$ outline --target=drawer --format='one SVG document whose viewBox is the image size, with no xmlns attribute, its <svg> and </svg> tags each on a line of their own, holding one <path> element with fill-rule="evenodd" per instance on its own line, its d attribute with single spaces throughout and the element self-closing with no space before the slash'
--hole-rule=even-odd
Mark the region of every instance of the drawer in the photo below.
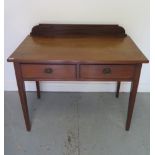
<svg viewBox="0 0 155 155">
<path fill-rule="evenodd" d="M 134 72 L 135 68 L 134 65 L 80 65 L 80 78 L 83 79 L 104 79 L 108 80 L 109 78 L 109 80 L 122 79 L 130 79 L 134 76 Z"/>
<path fill-rule="evenodd" d="M 47 79 L 64 80 L 72 80 L 76 79 L 76 69 L 75 65 L 53 65 L 37 64 L 22 64 L 21 66 L 22 74 L 23 78 L 28 79 Z"/>
</svg>

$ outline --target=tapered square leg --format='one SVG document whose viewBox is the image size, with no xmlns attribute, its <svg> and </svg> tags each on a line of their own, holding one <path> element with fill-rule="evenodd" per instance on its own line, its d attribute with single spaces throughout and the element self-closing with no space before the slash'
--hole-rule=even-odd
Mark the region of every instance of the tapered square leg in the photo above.
<svg viewBox="0 0 155 155">
<path fill-rule="evenodd" d="M 139 82 L 140 73 L 141 71 L 141 67 L 142 65 L 140 64 L 136 66 L 134 78 L 131 85 L 131 90 L 129 99 L 128 110 L 127 116 L 126 127 L 127 132 L 130 128 L 131 121 L 134 108 L 135 102 L 137 91 L 138 86 Z"/>
<path fill-rule="evenodd" d="M 40 98 L 40 86 L 39 81 L 36 81 L 36 86 L 37 94 L 37 98 Z"/>
<path fill-rule="evenodd" d="M 20 64 L 18 63 L 14 63 L 14 65 L 16 76 L 17 83 L 19 95 L 20 96 L 20 100 L 22 108 L 24 118 L 27 131 L 30 131 L 31 130 L 31 126 L 30 122 L 28 109 L 26 95 L 25 88 L 24 79 L 23 81 L 21 71 Z"/>
<path fill-rule="evenodd" d="M 117 81 L 117 82 L 116 95 L 117 99 L 119 96 L 120 86 L 121 82 L 119 81 Z"/>
</svg>

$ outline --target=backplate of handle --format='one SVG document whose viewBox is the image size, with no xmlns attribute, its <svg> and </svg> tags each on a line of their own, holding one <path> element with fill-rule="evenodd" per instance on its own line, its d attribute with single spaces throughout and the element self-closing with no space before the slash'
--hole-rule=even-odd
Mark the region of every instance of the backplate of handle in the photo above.
<svg viewBox="0 0 155 155">
<path fill-rule="evenodd" d="M 103 70 L 103 74 L 111 74 L 111 68 L 104 68 Z"/>
<path fill-rule="evenodd" d="M 53 72 L 52 68 L 45 68 L 44 71 L 44 73 L 51 74 Z"/>
</svg>

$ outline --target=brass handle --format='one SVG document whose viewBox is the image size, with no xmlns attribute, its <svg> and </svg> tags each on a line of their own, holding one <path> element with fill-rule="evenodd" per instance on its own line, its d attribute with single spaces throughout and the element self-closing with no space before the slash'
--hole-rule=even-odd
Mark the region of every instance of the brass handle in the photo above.
<svg viewBox="0 0 155 155">
<path fill-rule="evenodd" d="M 104 68 L 103 70 L 103 74 L 111 74 L 111 68 Z"/>
<path fill-rule="evenodd" d="M 51 74 L 53 72 L 52 68 L 45 68 L 44 71 L 44 73 Z"/>
</svg>

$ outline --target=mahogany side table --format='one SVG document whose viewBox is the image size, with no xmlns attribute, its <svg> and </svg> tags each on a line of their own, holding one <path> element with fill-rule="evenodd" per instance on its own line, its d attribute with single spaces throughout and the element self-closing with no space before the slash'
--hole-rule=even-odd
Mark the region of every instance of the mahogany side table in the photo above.
<svg viewBox="0 0 155 155">
<path fill-rule="evenodd" d="M 40 92 L 39 81 L 117 81 L 116 98 L 119 94 L 120 85 L 121 81 L 131 81 L 131 90 L 129 100 L 127 117 L 126 126 L 126 130 L 129 130 L 138 86 L 142 63 L 148 63 L 148 59 L 145 57 L 132 40 L 125 32 L 124 28 L 117 25 L 84 25 L 62 24 L 40 24 L 33 27 L 31 32 L 19 46 L 15 51 L 7 60 L 9 62 L 13 62 L 16 76 L 19 94 L 22 108 L 27 131 L 31 131 L 31 126 L 28 109 L 24 81 L 36 81 L 37 95 L 40 99 Z"/>
</svg>

